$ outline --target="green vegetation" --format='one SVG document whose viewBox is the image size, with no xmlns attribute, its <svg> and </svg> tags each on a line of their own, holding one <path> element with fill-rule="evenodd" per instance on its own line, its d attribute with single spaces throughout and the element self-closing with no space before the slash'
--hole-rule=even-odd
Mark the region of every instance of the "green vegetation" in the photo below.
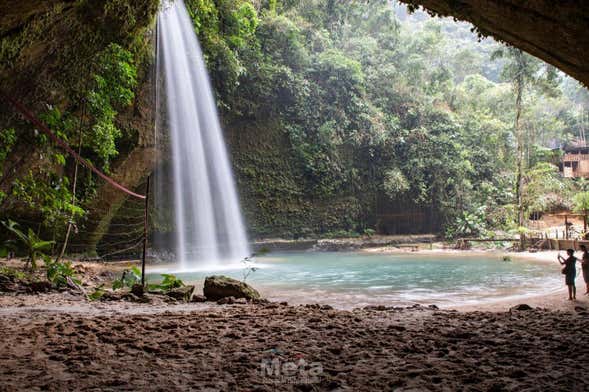
<svg viewBox="0 0 589 392">
<path fill-rule="evenodd" d="M 201 43 L 225 127 L 248 225 L 254 237 L 333 237 L 432 231 L 451 237 L 521 231 L 531 216 L 582 204 L 577 193 L 588 190 L 585 182 L 563 179 L 558 172 L 561 146 L 583 138 L 585 130 L 579 115 L 589 107 L 588 90 L 528 55 L 490 40 L 479 41 L 469 26 L 444 19 L 432 19 L 421 13 L 410 15 L 396 3 L 386 1 L 252 0 L 185 0 Z M 152 122 L 140 89 L 149 85 L 152 36 L 147 32 L 159 2 L 114 0 L 97 5 L 83 0 L 65 9 L 61 5 L 38 15 L 22 28 L 14 29 L 0 41 L 0 75 L 19 75 L 27 53 L 42 66 L 35 97 L 25 97 L 50 128 L 99 168 L 107 172 L 129 156 L 128 152 L 152 131 Z M 80 171 L 75 181 L 76 163 L 26 123 L 1 110 L 0 135 L 0 202 L 3 218 L 20 218 L 39 236 L 61 241 L 69 224 L 89 236 L 94 229 L 86 220 L 100 201 L 99 184 L 85 169 Z M 157 211 L 156 230 L 170 231 L 169 213 Z M 58 33 L 68 25 L 79 34 L 66 42 Z M 127 287 L 135 278 L 133 272 L 116 283 Z M 50 59 L 36 53 L 37 46 L 53 54 Z M 52 67 L 65 70 L 57 76 L 50 73 Z M 138 117 L 150 125 L 138 129 Z M 23 78 L 16 85 L 27 86 Z"/>
<path fill-rule="evenodd" d="M 94 291 L 89 294 L 88 295 L 88 300 L 91 301 L 97 301 L 101 299 L 104 295 L 106 292 L 103 286 L 102 285 L 100 286 L 95 288 Z"/>
<path fill-rule="evenodd" d="M 124 287 L 131 288 L 136 284 L 141 284 L 141 270 L 137 266 L 133 266 L 130 270 L 125 270 L 122 275 L 120 279 L 114 280 L 112 284 L 112 289 L 117 290 Z"/>
<path fill-rule="evenodd" d="M 134 64 L 132 53 L 116 44 L 110 44 L 105 51 L 98 56 L 97 70 L 94 74 L 94 86 L 87 94 L 88 110 L 94 120 L 94 124 L 88 135 L 83 135 L 85 141 L 84 145 L 90 147 L 97 156 L 104 162 L 103 167 L 107 170 L 110 159 L 118 154 L 115 143 L 121 136 L 121 132 L 114 123 L 117 113 L 116 108 L 128 106 L 132 103 L 134 96 L 134 89 L 137 84 L 137 70 Z"/>
<path fill-rule="evenodd" d="M 83 93 L 81 113 L 67 111 L 63 112 L 55 107 L 51 108 L 41 116 L 43 120 L 59 137 L 73 145 L 79 144 L 84 156 L 88 158 L 102 170 L 108 171 L 111 159 L 118 154 L 116 142 L 123 134 L 115 124 L 117 109 L 131 105 L 134 95 L 133 89 L 136 85 L 137 70 L 133 64 L 132 54 L 118 45 L 112 44 L 95 56 L 95 71 L 92 75 L 93 79 L 88 84 L 91 88 Z M 72 168 L 74 164 L 73 157 L 67 156 L 47 141 L 46 136 L 38 136 L 39 143 L 47 149 L 53 161 L 47 166 L 42 166 L 24 176 L 13 181 L 12 194 L 14 203 L 23 204 L 31 211 L 39 213 L 46 227 L 52 227 L 60 235 L 69 220 L 79 221 L 85 214 L 85 210 L 78 205 L 74 204 L 69 177 L 63 174 L 64 169 Z M 94 196 L 94 183 L 89 177 L 83 186 L 78 187 L 77 198 L 82 204 Z M 88 116 L 78 120 L 79 115 Z"/>
<path fill-rule="evenodd" d="M 76 274 L 70 262 L 69 261 L 61 262 L 57 261 L 53 261 L 50 257 L 46 256 L 44 259 L 46 271 L 47 280 L 52 283 L 55 288 L 68 287 L 69 281 L 77 285 L 81 284 L 80 280 L 76 278 Z"/>
<path fill-rule="evenodd" d="M 141 284 L 141 271 L 137 266 L 133 266 L 130 270 L 124 270 L 121 278 L 112 282 L 112 290 L 117 290 L 123 288 L 132 288 L 134 285 Z M 162 280 L 160 283 L 147 285 L 148 290 L 155 291 L 168 291 L 175 288 L 183 287 L 184 285 L 183 281 L 171 274 L 161 274 Z"/>
<path fill-rule="evenodd" d="M 54 245 L 54 241 L 46 241 L 42 240 L 29 228 L 26 233 L 18 228 L 18 224 L 15 222 L 10 220 L 7 222 L 2 222 L 3 226 L 16 237 L 18 243 L 7 242 L 6 245 L 11 246 L 20 245 L 26 252 L 27 256 L 26 263 L 30 265 L 31 272 L 37 270 L 37 264 L 36 262 L 39 257 L 47 257 L 43 252 L 49 250 Z"/>
<path fill-rule="evenodd" d="M 155 291 L 163 291 L 165 292 L 177 288 L 185 286 L 182 280 L 179 279 L 175 276 L 171 274 L 161 274 L 163 280 L 158 284 L 148 284 L 148 289 Z"/>
<path fill-rule="evenodd" d="M 9 153 L 12 149 L 16 141 L 16 137 L 15 130 L 11 128 L 0 130 L 0 173 L 4 173 L 6 159 Z M 0 192 L 0 204 L 6 196 L 6 195 L 1 189 Z"/>
<path fill-rule="evenodd" d="M 586 214 L 589 210 L 589 192 L 585 191 L 577 194 L 574 197 L 574 208 L 575 212 L 580 213 Z"/>
<path fill-rule="evenodd" d="M 549 149 L 571 141 L 578 133 L 578 105 L 587 105 L 589 100 L 585 90 L 533 57 L 486 39 L 480 43 L 467 25 L 405 13 L 403 9 L 386 1 L 361 2 L 285 1 L 262 2 L 256 13 L 239 14 L 238 10 L 248 1 L 207 2 L 207 23 L 198 2 L 189 2 L 230 134 L 230 141 L 246 137 L 254 142 L 235 142 L 232 148 L 247 217 L 256 236 L 279 235 L 297 237 L 311 235 L 332 236 L 380 229 L 388 214 L 409 221 L 410 230 L 427 231 L 426 225 L 411 227 L 412 212 L 424 212 L 433 229 L 449 236 L 475 235 L 494 230 L 517 230 L 533 213 L 569 207 L 577 185 L 560 177 L 557 170 L 558 156 Z M 210 48 L 222 40 L 232 53 Z M 226 29 L 219 28 L 221 21 L 230 21 Z M 231 38 L 243 31 L 242 39 Z"/>
<path fill-rule="evenodd" d="M 79 1 L 68 5 L 17 7 L 0 40 L 0 71 L 3 93 L 11 95 L 28 107 L 60 137 L 101 170 L 108 172 L 114 160 L 136 142 L 139 124 L 121 120 L 121 114 L 129 111 L 140 85 L 145 83 L 152 52 L 150 29 L 160 1 L 148 0 L 136 2 L 125 0 L 108 0 L 98 4 L 88 1 Z M 41 224 L 34 229 L 42 236 L 62 241 L 68 225 L 72 224 L 76 231 L 86 232 L 88 212 L 94 203 L 100 185 L 87 170 L 79 170 L 73 158 L 57 147 L 27 122 L 20 119 L 9 106 L 3 107 L 0 111 L 0 218 L 22 221 L 28 226 L 36 222 Z M 23 16 L 19 12 L 30 12 Z"/>
</svg>

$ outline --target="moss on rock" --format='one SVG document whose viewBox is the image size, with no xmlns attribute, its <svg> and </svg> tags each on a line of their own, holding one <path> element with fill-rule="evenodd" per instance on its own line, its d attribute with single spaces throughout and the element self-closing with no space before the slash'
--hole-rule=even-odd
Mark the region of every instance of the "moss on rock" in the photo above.
<svg viewBox="0 0 589 392">
<path fill-rule="evenodd" d="M 215 301 L 224 298 L 232 297 L 237 298 L 244 298 L 248 300 L 256 300 L 261 298 L 259 292 L 249 285 L 245 283 L 225 276 L 215 275 L 215 276 L 206 277 L 203 290 L 205 298 Z"/>
</svg>

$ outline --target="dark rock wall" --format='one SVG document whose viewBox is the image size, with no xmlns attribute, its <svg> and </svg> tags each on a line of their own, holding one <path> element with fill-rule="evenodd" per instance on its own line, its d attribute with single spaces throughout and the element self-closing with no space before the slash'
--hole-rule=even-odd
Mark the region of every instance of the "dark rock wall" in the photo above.
<svg viewBox="0 0 589 392">
<path fill-rule="evenodd" d="M 127 145 L 119 147 L 119 156 L 112 162 L 110 176 L 129 188 L 136 188 L 151 171 L 156 157 L 153 136 L 152 93 L 150 80 L 150 53 L 153 24 L 160 0 L 61 0 L 0 0 L 0 93 L 11 96 L 21 102 L 36 114 L 43 113 L 50 106 L 75 112 L 80 106 L 80 97 L 92 78 L 91 59 L 113 42 L 123 47 L 143 47 L 144 58 L 137 59 L 139 85 L 136 90 L 134 104 L 117 116 L 117 126 L 124 132 Z M 41 160 L 30 124 L 22 120 L 12 107 L 0 100 L 0 129 L 15 127 L 19 137 L 19 142 L 8 157 L 0 183 L 0 190 L 8 194 L 13 180 L 48 162 Z M 98 187 L 94 205 L 86 206 L 91 212 L 79 234 L 78 242 L 95 243 L 100 240 L 100 235 L 91 234 L 104 231 L 124 200 L 124 196 L 109 185 L 97 181 Z M 33 221 L 39 218 L 28 214 L 26 208 L 20 211 L 13 205 L 10 211 L 0 211 Z"/>
</svg>

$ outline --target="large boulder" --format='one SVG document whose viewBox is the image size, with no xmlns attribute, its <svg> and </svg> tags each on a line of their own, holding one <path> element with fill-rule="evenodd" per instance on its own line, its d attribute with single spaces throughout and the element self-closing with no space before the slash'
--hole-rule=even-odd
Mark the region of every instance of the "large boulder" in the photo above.
<svg viewBox="0 0 589 392">
<path fill-rule="evenodd" d="M 243 282 L 224 276 L 210 276 L 205 279 L 203 294 L 209 300 L 216 301 L 220 299 L 229 297 L 240 298 L 244 298 L 248 300 L 257 300 L 262 298 L 259 292 L 249 285 Z"/>
</svg>

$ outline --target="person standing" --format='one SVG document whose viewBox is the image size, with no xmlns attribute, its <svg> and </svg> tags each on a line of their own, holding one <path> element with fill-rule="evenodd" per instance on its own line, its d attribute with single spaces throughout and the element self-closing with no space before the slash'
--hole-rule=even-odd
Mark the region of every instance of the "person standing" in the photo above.
<svg viewBox="0 0 589 392">
<path fill-rule="evenodd" d="M 589 295 L 589 251 L 588 251 L 586 246 L 585 245 L 581 245 L 580 247 L 583 252 L 582 261 L 582 270 L 584 281 L 586 285 L 586 290 L 585 295 Z"/>
<path fill-rule="evenodd" d="M 559 253 L 558 258 L 559 263 L 565 267 L 562 270 L 562 272 L 565 276 L 565 284 L 568 286 L 569 300 L 576 300 L 576 289 L 575 285 L 576 271 L 576 265 L 577 259 L 574 255 L 574 249 L 567 249 L 568 258 L 564 259 Z"/>
</svg>

